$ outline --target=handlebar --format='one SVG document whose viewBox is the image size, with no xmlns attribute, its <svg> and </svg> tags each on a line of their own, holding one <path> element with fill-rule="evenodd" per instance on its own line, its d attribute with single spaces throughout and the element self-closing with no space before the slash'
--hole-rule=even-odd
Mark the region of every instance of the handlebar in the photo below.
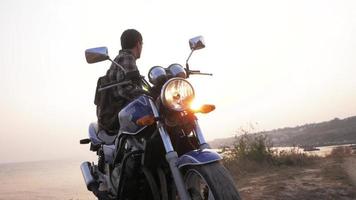
<svg viewBox="0 0 356 200">
<path fill-rule="evenodd" d="M 112 83 L 108 85 L 102 87 L 98 89 L 98 92 L 100 92 L 107 89 L 117 86 L 128 84 L 131 84 L 131 81 L 124 81 L 122 82 L 116 83 Z"/>
<path fill-rule="evenodd" d="M 214 74 L 210 73 L 201 73 L 200 70 L 191 70 L 189 69 L 189 65 L 188 63 L 189 57 L 186 63 L 186 67 L 185 69 L 187 74 L 187 78 L 191 75 L 207 75 L 211 76 Z M 193 52 L 192 50 L 191 54 Z"/>
<path fill-rule="evenodd" d="M 211 76 L 214 74 L 210 73 L 203 73 L 199 71 L 201 70 L 188 70 L 188 74 L 191 75 L 207 75 Z"/>
</svg>

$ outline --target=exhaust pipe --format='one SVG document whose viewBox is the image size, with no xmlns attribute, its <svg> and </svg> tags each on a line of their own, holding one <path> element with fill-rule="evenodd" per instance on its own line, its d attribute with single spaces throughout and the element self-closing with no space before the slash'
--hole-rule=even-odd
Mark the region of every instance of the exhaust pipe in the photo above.
<svg viewBox="0 0 356 200">
<path fill-rule="evenodd" d="M 92 191 L 93 186 L 97 185 L 97 183 L 94 178 L 92 174 L 91 173 L 91 164 L 88 162 L 83 162 L 80 167 L 81 169 L 82 174 L 86 185 L 88 190 Z"/>
<path fill-rule="evenodd" d="M 114 200 L 114 199 L 110 197 L 108 193 L 104 191 L 100 191 L 99 188 L 99 184 L 94 178 L 91 172 L 91 164 L 88 162 L 83 162 L 80 167 L 82 172 L 83 177 L 88 190 L 93 192 L 96 197 L 103 200 Z"/>
</svg>

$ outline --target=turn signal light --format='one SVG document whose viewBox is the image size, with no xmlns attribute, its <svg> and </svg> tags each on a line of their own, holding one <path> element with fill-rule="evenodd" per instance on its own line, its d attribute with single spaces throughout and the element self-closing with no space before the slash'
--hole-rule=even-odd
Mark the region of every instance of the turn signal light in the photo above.
<svg viewBox="0 0 356 200">
<path fill-rule="evenodd" d="M 205 104 L 201 106 L 196 108 L 192 109 L 193 112 L 198 113 L 203 113 L 205 114 L 210 112 L 214 110 L 215 110 L 215 105 L 209 104 Z"/>
<path fill-rule="evenodd" d="M 215 110 L 215 105 L 209 104 L 205 104 L 203 105 L 202 105 L 199 111 L 202 113 L 208 113 L 214 110 Z"/>
<path fill-rule="evenodd" d="M 155 121 L 155 120 L 154 116 L 150 115 L 145 115 L 147 116 L 142 117 L 136 121 L 136 124 L 140 126 L 152 125 Z"/>
</svg>

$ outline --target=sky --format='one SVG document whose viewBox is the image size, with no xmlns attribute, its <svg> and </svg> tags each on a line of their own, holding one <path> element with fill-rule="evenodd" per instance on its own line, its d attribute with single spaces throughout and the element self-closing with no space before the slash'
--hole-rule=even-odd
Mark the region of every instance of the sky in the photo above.
<svg viewBox="0 0 356 200">
<path fill-rule="evenodd" d="M 0 5 L 0 69 L 1 73 L 0 84 L 0 162 L 12 162 L 72 158 L 85 158 L 93 154 L 88 150 L 88 146 L 79 145 L 79 139 L 87 137 L 87 130 L 90 122 L 96 121 L 95 108 L 93 102 L 97 78 L 105 73 L 110 65 L 109 61 L 93 64 L 87 64 L 84 56 L 84 49 L 101 46 L 108 47 L 110 56 L 114 59 L 120 48 L 120 34 L 128 28 L 134 28 L 142 32 L 144 43 L 141 58 L 136 61 L 141 73 L 146 76 L 150 67 L 158 65 L 165 67 L 172 63 L 184 63 L 190 52 L 188 39 L 200 35 L 205 37 L 206 48 L 194 52 L 190 62 L 191 68 L 214 74 L 213 76 L 196 76 L 189 79 L 195 89 L 199 102 L 216 104 L 217 109 L 208 115 L 199 115 L 199 121 L 207 139 L 235 136 L 239 128 L 254 124 L 257 131 L 300 125 L 356 115 L 356 57 L 356 2 L 352 0 L 304 0 L 294 1 L 290 0 L 212 1 L 133 0 L 129 1 L 113 0 L 94 1 L 94 0 L 63 1 L 47 0 L 1 0 Z"/>
</svg>

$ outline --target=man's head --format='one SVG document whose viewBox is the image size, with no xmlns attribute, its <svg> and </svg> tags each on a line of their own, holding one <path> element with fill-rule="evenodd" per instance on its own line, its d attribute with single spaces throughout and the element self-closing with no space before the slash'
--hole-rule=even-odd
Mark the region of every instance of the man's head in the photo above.
<svg viewBox="0 0 356 200">
<path fill-rule="evenodd" d="M 137 30 L 133 29 L 128 29 L 123 32 L 121 36 L 121 45 L 122 49 L 127 49 L 131 50 L 134 55 L 136 58 L 136 59 L 140 58 L 141 53 L 142 49 L 143 39 L 142 41 L 142 36 Z"/>
</svg>

